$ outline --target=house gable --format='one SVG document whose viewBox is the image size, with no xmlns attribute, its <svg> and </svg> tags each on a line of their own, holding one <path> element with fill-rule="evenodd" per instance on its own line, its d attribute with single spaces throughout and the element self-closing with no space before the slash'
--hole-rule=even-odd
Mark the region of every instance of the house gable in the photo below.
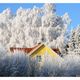
<svg viewBox="0 0 80 80">
<path fill-rule="evenodd" d="M 43 44 L 40 44 L 42 45 L 30 53 L 31 58 L 32 57 L 35 57 L 37 55 L 45 55 L 43 54 L 47 53 L 53 57 L 58 57 L 59 55 L 50 48 L 47 46 Z"/>
<path fill-rule="evenodd" d="M 31 57 L 33 57 L 37 55 L 43 55 L 44 54 L 46 50 L 45 45 L 41 45 L 39 48 L 34 51 L 33 50 L 30 54 Z"/>
</svg>

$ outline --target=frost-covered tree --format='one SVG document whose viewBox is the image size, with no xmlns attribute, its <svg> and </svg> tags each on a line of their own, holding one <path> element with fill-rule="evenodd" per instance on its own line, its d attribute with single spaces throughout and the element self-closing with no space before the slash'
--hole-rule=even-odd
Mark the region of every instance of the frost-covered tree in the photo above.
<svg viewBox="0 0 80 80">
<path fill-rule="evenodd" d="M 64 43 L 64 35 L 68 26 L 69 25 L 71 21 L 68 14 L 66 13 L 62 16 L 58 16 L 56 13 L 56 8 L 55 4 L 45 4 L 40 8 L 39 8 L 35 6 L 31 9 L 29 8 L 25 9 L 21 7 L 16 11 L 16 14 L 13 14 L 9 8 L 5 10 L 1 13 L 0 14 L 0 44 L 7 48 L 12 47 L 31 47 L 40 42 L 42 42 L 50 46 L 51 48 L 51 46 L 60 48 L 62 51 L 62 47 Z M 57 43 L 56 45 L 54 44 Z"/>
<path fill-rule="evenodd" d="M 78 27 L 76 29 L 72 30 L 71 36 L 69 37 L 71 37 L 69 43 L 68 41 L 69 48 L 68 49 L 68 53 L 80 54 L 80 49 L 79 51 L 80 47 L 80 26 L 78 24 Z"/>
</svg>

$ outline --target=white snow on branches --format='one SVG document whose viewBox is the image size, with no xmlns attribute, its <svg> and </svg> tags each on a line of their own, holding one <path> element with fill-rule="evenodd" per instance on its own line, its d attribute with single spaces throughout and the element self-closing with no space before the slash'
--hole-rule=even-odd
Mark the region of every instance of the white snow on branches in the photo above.
<svg viewBox="0 0 80 80">
<path fill-rule="evenodd" d="M 10 9 L 9 8 L 5 10 L 1 13 L 0 14 L 0 44 L 7 48 L 12 47 L 31 47 L 40 42 L 42 42 L 50 46 L 58 47 L 63 45 L 64 39 L 64 34 L 68 25 L 69 25 L 71 21 L 67 13 L 66 13 L 61 17 L 57 15 L 56 14 L 56 9 L 54 4 L 44 4 L 44 6 L 40 8 L 39 8 L 35 6 L 31 9 L 30 8 L 24 9 L 21 7 L 17 10 L 16 14 L 12 14 Z M 55 46 L 55 42 L 57 43 Z"/>
</svg>

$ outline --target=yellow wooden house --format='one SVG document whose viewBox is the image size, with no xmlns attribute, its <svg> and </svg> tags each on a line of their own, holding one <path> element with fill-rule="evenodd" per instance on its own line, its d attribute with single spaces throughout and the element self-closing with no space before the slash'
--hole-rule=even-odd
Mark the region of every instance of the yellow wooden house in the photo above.
<svg viewBox="0 0 80 80">
<path fill-rule="evenodd" d="M 32 59 L 35 60 L 37 60 L 35 61 L 41 65 L 42 64 L 44 64 L 46 56 L 48 58 L 46 59 L 51 58 L 55 58 L 53 59 L 59 58 L 63 59 L 58 55 L 60 54 L 57 53 L 52 49 L 46 45 L 44 44 L 39 44 L 36 48 L 31 51 L 30 52 L 29 54 Z"/>
<path fill-rule="evenodd" d="M 58 53 L 53 50 L 53 49 L 42 43 L 39 43 L 39 44 L 32 48 L 10 48 L 10 51 L 13 52 L 16 50 L 20 50 L 23 51 L 28 54 L 31 58 L 32 59 L 34 60 L 41 65 L 42 64 L 45 62 L 45 58 L 47 57 L 47 59 L 50 58 L 55 58 L 53 59 L 57 58 L 61 58 Z"/>
</svg>

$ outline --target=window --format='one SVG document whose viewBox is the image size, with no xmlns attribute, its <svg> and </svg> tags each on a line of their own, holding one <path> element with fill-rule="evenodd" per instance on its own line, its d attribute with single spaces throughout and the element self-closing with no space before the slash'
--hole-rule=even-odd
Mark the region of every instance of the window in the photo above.
<svg viewBox="0 0 80 80">
<path fill-rule="evenodd" d="M 42 60 L 41 56 L 40 55 L 36 57 L 37 62 L 41 62 Z"/>
</svg>

